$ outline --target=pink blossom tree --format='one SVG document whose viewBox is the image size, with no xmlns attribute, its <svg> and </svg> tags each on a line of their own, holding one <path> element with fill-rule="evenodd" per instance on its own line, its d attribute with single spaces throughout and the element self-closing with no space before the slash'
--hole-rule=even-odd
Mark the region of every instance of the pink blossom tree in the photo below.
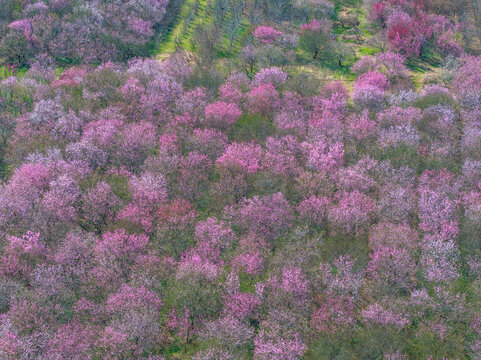
<svg viewBox="0 0 481 360">
<path fill-rule="evenodd" d="M 221 101 L 210 104 L 205 107 L 205 125 L 223 130 L 227 129 L 238 120 L 242 113 L 239 107 L 234 103 L 226 103 Z"/>
<path fill-rule="evenodd" d="M 353 231 L 358 232 L 366 228 L 370 221 L 374 208 L 375 203 L 371 198 L 356 190 L 345 194 L 340 197 L 338 204 L 332 205 L 328 212 L 328 220 L 334 231 L 340 231 L 349 232 Z"/>
<path fill-rule="evenodd" d="M 247 104 L 249 112 L 254 113 L 259 113 L 266 114 L 270 112 L 279 99 L 279 94 L 273 85 L 269 83 L 256 86 L 247 94 Z"/>
<path fill-rule="evenodd" d="M 256 196 L 252 198 L 243 200 L 237 207 L 226 209 L 226 215 L 233 224 L 250 233 L 267 239 L 273 241 L 284 233 L 292 225 L 293 217 L 291 206 L 282 193 L 277 193 L 260 198 Z"/>
<path fill-rule="evenodd" d="M 278 39 L 281 34 L 282 36 L 282 32 L 268 26 L 258 26 L 254 32 L 253 33 L 254 37 L 260 41 L 266 43 L 271 43 Z"/>
</svg>

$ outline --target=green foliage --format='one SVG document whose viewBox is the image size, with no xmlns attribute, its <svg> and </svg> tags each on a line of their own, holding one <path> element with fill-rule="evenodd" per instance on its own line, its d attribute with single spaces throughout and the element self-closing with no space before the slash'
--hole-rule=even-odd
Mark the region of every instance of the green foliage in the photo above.
<svg viewBox="0 0 481 360">
<path fill-rule="evenodd" d="M 229 139 L 236 142 L 247 142 L 253 140 L 259 141 L 261 142 L 265 140 L 265 138 L 273 134 L 275 130 L 275 128 L 270 118 L 264 115 L 260 114 L 252 114 L 244 113 L 237 121 L 232 127 L 229 133 Z"/>
<path fill-rule="evenodd" d="M 358 331 L 354 347 L 355 347 L 355 352 L 358 357 L 362 359 L 382 359 L 384 353 L 390 351 L 390 349 L 402 349 L 402 347 L 408 334 L 408 330 L 401 331 L 388 327 L 390 326 L 383 327 L 379 325 L 375 325 L 373 326 L 366 326 Z"/>
<path fill-rule="evenodd" d="M 465 218 L 460 227 L 460 231 L 459 240 L 460 248 L 467 252 L 467 254 L 474 254 L 480 250 L 481 246 L 481 224 L 478 223 Z"/>
<path fill-rule="evenodd" d="M 332 54 L 333 50 L 332 49 L 330 35 L 329 33 L 321 31 L 315 32 L 305 32 L 299 39 L 299 44 L 300 48 L 310 54 L 313 60 L 325 60 L 329 58 Z"/>
<path fill-rule="evenodd" d="M 390 160 L 393 166 L 396 168 L 404 166 L 409 166 L 412 168 L 420 168 L 421 164 L 417 149 L 407 145 L 401 145 L 389 148 L 385 150 L 382 154 L 378 155 L 380 160 Z"/>
<path fill-rule="evenodd" d="M 166 292 L 165 296 L 170 298 L 174 307 L 181 313 L 187 307 L 191 313 L 191 322 L 196 323 L 210 319 L 218 315 L 222 304 L 219 289 L 214 284 L 207 280 L 194 275 L 189 275 L 177 280 L 170 289 Z"/>
<path fill-rule="evenodd" d="M 424 96 L 417 100 L 414 105 L 415 106 L 419 108 L 424 110 L 432 106 L 436 105 L 440 105 L 455 106 L 457 103 L 455 99 L 449 94 L 442 93 L 438 93 L 436 94 L 432 94 Z"/>
<path fill-rule="evenodd" d="M 450 333 L 446 338 L 441 339 L 432 332 L 427 329 L 424 329 L 418 333 L 409 344 L 410 346 L 407 353 L 413 358 L 418 359 L 427 358 L 431 356 L 436 359 L 447 358 L 464 358 L 463 342 L 463 338 L 460 333 Z"/>
<path fill-rule="evenodd" d="M 368 262 L 368 253 L 367 238 L 366 234 L 362 234 L 356 235 L 352 234 L 332 233 L 330 235 L 324 243 L 322 247 L 322 257 L 327 261 L 338 257 L 342 255 L 350 255 L 352 259 L 357 259 L 357 264 L 362 267 Z"/>
<path fill-rule="evenodd" d="M 223 81 L 223 77 L 221 73 L 217 69 L 213 67 L 197 67 L 192 74 L 186 84 L 187 87 L 193 89 L 197 87 L 204 87 L 208 89 L 213 93 L 216 93 L 218 88 L 220 87 Z"/>
<path fill-rule="evenodd" d="M 239 291 L 245 293 L 250 293 L 254 294 L 255 292 L 255 285 L 262 280 L 259 276 L 255 276 L 241 272 L 239 274 Z"/>
<path fill-rule="evenodd" d="M 329 360 L 333 359 L 340 360 L 349 360 L 357 357 L 352 350 L 352 338 L 341 334 L 331 335 L 325 335 L 323 334 L 316 339 L 310 346 L 306 355 L 306 360 Z"/>
<path fill-rule="evenodd" d="M 316 78 L 304 72 L 297 72 L 290 75 L 286 84 L 286 88 L 293 92 L 299 93 L 301 95 L 306 97 L 315 95 L 319 91 L 320 85 L 320 81 Z"/>
<path fill-rule="evenodd" d="M 440 156 L 434 157 L 435 156 L 430 156 L 423 159 L 420 165 L 420 168 L 418 169 L 419 173 L 427 169 L 434 170 L 448 169 L 450 171 L 454 173 L 460 173 L 462 165 L 459 161 L 456 161 L 456 159 L 448 158 Z"/>
</svg>

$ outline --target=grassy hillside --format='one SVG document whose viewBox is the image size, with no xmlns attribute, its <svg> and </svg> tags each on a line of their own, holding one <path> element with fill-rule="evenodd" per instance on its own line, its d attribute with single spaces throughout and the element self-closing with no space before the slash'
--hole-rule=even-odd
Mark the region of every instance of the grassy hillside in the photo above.
<svg viewBox="0 0 481 360">
<path fill-rule="evenodd" d="M 338 2 L 335 8 L 333 34 L 339 43 L 343 44 L 348 49 L 348 53 L 341 68 L 336 61 L 311 62 L 309 56 L 298 49 L 296 63 L 288 66 L 287 70 L 291 72 L 301 72 L 309 75 L 323 82 L 338 80 L 345 82 L 349 88 L 356 76 L 350 71 L 350 67 L 363 56 L 372 55 L 385 50 L 371 44 L 370 40 L 374 35 L 361 2 L 357 1 L 343 2 Z M 199 25 L 209 25 L 213 23 L 213 12 L 214 0 L 185 0 L 176 19 L 158 43 L 155 53 L 156 59 L 163 60 L 178 49 L 190 52 L 195 52 L 195 42 L 194 37 L 196 29 Z M 407 65 L 412 75 L 412 80 L 417 88 L 421 87 L 427 79 L 435 77 L 439 73 L 440 57 L 433 56 L 409 61 Z M 223 36 L 217 46 L 218 57 L 235 59 L 243 45 L 244 38 L 253 27 L 246 16 L 242 21 L 237 39 L 231 47 L 227 38 Z"/>
<path fill-rule="evenodd" d="M 161 59 L 166 57 L 177 49 L 182 48 L 188 51 L 192 50 L 192 39 L 196 26 L 210 22 L 211 13 L 208 0 L 186 0 L 184 3 L 176 20 L 169 30 L 161 40 L 157 48 L 157 57 Z"/>
</svg>

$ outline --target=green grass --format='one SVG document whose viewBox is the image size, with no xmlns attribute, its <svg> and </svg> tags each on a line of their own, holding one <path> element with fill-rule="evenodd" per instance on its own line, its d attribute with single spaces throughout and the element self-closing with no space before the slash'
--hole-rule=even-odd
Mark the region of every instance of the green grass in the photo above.
<svg viewBox="0 0 481 360">
<path fill-rule="evenodd" d="M 363 36 L 366 38 L 372 37 L 373 35 L 371 31 L 371 25 L 369 21 L 367 19 L 364 11 L 361 6 L 358 11 L 358 18 L 360 23 L 359 28 Z"/>
<path fill-rule="evenodd" d="M 25 75 L 28 70 L 28 68 L 26 67 L 17 68 L 15 74 L 13 74 L 6 69 L 6 66 L 0 66 L 0 80 L 2 80 L 9 76 L 14 75 L 18 77 L 21 77 Z"/>
<path fill-rule="evenodd" d="M 195 51 L 195 44 L 193 40 L 197 26 L 212 24 L 213 20 L 212 1 L 208 0 L 185 0 L 182 6 L 176 21 L 170 27 L 157 46 L 155 52 L 158 58 L 163 58 L 180 48 L 187 51 Z M 231 45 L 229 39 L 224 35 L 217 47 L 217 56 L 219 59 L 226 58 L 234 58 L 238 53 L 243 41 L 249 32 L 250 24 L 247 19 L 243 19 L 236 39 Z"/>
<path fill-rule="evenodd" d="M 410 58 L 406 60 L 406 66 L 410 71 L 415 88 L 420 89 L 424 84 L 424 80 L 427 75 L 436 73 L 439 69 L 441 64 L 441 59 L 440 55 L 434 52 L 428 48 L 428 49 L 423 50 L 423 52 L 419 58 Z"/>
<path fill-rule="evenodd" d="M 6 78 L 6 77 L 10 75 L 9 71 L 7 71 L 6 66 L 1 66 L 0 69 L 0 80 L 2 80 Z"/>
<path fill-rule="evenodd" d="M 177 20 L 169 30 L 164 37 L 157 48 L 157 54 L 161 56 L 165 56 L 173 52 L 178 48 L 181 47 L 186 50 L 190 51 L 193 49 L 192 38 L 194 34 L 195 28 L 199 25 L 207 23 L 211 21 L 208 0 L 186 0 L 181 9 Z"/>
<path fill-rule="evenodd" d="M 381 50 L 377 48 L 366 46 L 362 46 L 358 49 L 357 53 L 359 56 L 363 56 L 368 55 L 372 56 L 380 52 Z"/>
<path fill-rule="evenodd" d="M 247 35 L 249 34 L 250 24 L 246 19 L 243 19 L 238 34 L 237 39 L 233 43 L 231 48 L 229 39 L 225 35 L 222 39 L 219 45 L 218 56 L 220 58 L 234 58 L 239 52 L 241 46 Z"/>
</svg>

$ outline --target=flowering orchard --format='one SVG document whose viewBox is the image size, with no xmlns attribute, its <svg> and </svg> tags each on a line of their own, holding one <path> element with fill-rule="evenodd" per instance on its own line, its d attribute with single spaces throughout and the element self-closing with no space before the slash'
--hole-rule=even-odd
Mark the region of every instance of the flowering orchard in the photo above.
<svg viewBox="0 0 481 360">
<path fill-rule="evenodd" d="M 11 64 L 0 75 L 0 359 L 90 360 L 111 359 L 276 360 L 327 359 L 481 359 L 481 57 L 465 53 L 460 35 L 464 30 L 439 3 L 402 0 L 368 1 L 364 3 L 373 39 L 384 48 L 355 59 L 348 70 L 338 36 L 338 7 L 326 0 L 268 1 L 213 0 L 205 12 L 214 19 L 214 28 L 203 23 L 193 30 L 198 41 L 192 52 L 178 51 L 160 60 L 143 56 L 170 17 L 173 4 L 164 0 L 72 2 L 60 0 L 40 2 L 0 0 L 8 12 L 0 17 L 6 24 L 0 32 L 0 49 L 11 49 L 6 58 Z M 413 77 L 413 64 L 434 50 L 445 62 L 431 79 Z M 322 63 L 332 56 L 352 79 L 351 83 L 322 76 Z M 243 37 L 230 43 L 235 55 L 230 58 L 214 43 L 237 25 L 242 27 Z M 244 5 L 240 26 L 230 8 Z M 180 13 L 185 16 L 191 2 Z"/>
<path fill-rule="evenodd" d="M 273 67 L 260 70 L 252 80 L 232 72 L 217 91 L 189 84 L 190 65 L 177 61 L 134 60 L 125 65 L 104 64 L 95 68 L 73 67 L 57 78 L 31 70 L 23 77 L 10 76 L 0 83 L 2 114 L 12 121 L 3 157 L 9 169 L 0 190 L 1 263 L 0 268 L 0 352 L 3 358 L 88 359 L 163 358 L 175 347 L 191 349 L 195 359 L 282 359 L 323 358 L 339 352 L 365 358 L 411 358 L 479 356 L 481 337 L 478 324 L 480 274 L 479 235 L 481 228 L 481 148 L 475 134 L 480 125 L 480 83 L 473 80 L 480 72 L 481 58 L 465 57 L 451 87 L 429 86 L 408 96 L 408 90 L 394 90 L 399 77 L 410 76 L 402 66 L 391 69 L 388 64 L 402 62 L 404 58 L 388 53 L 360 60 L 353 68 L 359 75 L 350 94 L 340 83 L 327 83 L 317 95 L 306 97 L 289 88 L 289 74 Z M 251 118 L 272 124 L 268 137 L 253 133 L 242 141 L 234 140 L 236 123 Z M 274 42 L 279 33 L 262 29 L 255 36 Z"/>
</svg>

